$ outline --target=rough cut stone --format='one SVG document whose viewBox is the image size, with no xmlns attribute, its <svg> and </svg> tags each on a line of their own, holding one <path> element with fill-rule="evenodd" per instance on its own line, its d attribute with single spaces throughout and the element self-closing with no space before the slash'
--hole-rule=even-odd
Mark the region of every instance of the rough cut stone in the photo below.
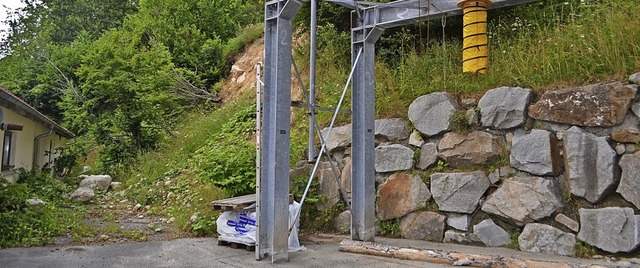
<svg viewBox="0 0 640 268">
<path fill-rule="evenodd" d="M 624 199 L 634 204 L 636 208 L 640 208 L 640 153 L 636 153 L 634 154 L 628 154 L 623 156 L 619 162 L 622 172 L 620 183 L 616 191 L 622 195 Z"/>
<path fill-rule="evenodd" d="M 392 144 L 394 145 L 381 146 L 375 147 L 375 172 L 390 172 L 395 171 L 408 170 L 413 167 L 413 157 L 414 153 L 411 149 L 399 144 Z"/>
<path fill-rule="evenodd" d="M 613 190 L 619 178 L 619 168 L 616 164 L 617 154 L 610 146 L 605 137 L 598 137 L 592 134 L 588 133 L 577 127 L 572 127 L 564 133 L 563 146 L 564 144 L 565 175 L 568 180 L 571 193 L 579 197 L 582 197 L 593 203 L 598 201 L 611 191 Z"/>
<path fill-rule="evenodd" d="M 631 208 L 609 207 L 598 209 L 579 209 L 581 228 L 578 234 L 578 239 L 608 252 L 614 253 L 621 252 L 630 252 L 637 248 L 640 243 L 640 216 L 636 216 Z"/>
<path fill-rule="evenodd" d="M 637 85 L 640 85 L 640 72 L 636 73 L 635 73 L 631 75 L 630 74 L 629 80 L 632 84 L 633 83 Z"/>
<path fill-rule="evenodd" d="M 340 201 L 340 196 L 335 176 L 331 168 L 325 168 L 321 169 L 319 168 L 316 173 L 316 178 L 318 178 L 319 187 L 318 189 L 321 196 L 325 197 L 323 201 L 317 203 L 317 208 L 320 210 L 324 210 L 330 208 Z"/>
<path fill-rule="evenodd" d="M 452 167 L 461 167 L 473 165 L 481 165 L 494 160 L 498 158 L 503 148 L 502 140 L 499 137 L 486 132 L 474 131 L 466 135 L 452 132 L 446 133 L 440 141 L 438 146 L 439 156 L 447 162 Z"/>
<path fill-rule="evenodd" d="M 544 176 L 551 175 L 557 175 L 561 170 L 562 163 L 558 147 L 558 142 L 556 138 L 552 133 L 545 130 L 533 129 L 531 133 L 521 136 L 516 136 L 513 140 L 510 158 L 510 163 L 514 168 L 536 175 Z"/>
<path fill-rule="evenodd" d="M 547 179 L 536 177 L 516 177 L 504 181 L 502 185 L 498 190 L 488 197 L 487 201 L 482 205 L 482 210 L 490 214 L 496 215 L 510 220 L 520 226 L 550 216 L 552 213 L 561 211 L 564 205 L 561 190 L 558 183 L 554 180 Z"/>
<path fill-rule="evenodd" d="M 426 185 L 422 180 L 420 176 L 403 173 L 397 173 L 388 178 L 383 184 L 378 187 L 377 196 L 377 215 L 380 220 L 387 220 L 401 217 L 409 213 L 424 207 L 427 201 L 431 199 L 431 194 Z"/>
<path fill-rule="evenodd" d="M 470 222 L 471 218 L 468 214 L 462 214 L 452 213 L 448 215 L 447 220 L 447 225 L 458 230 L 464 231 L 468 231 L 469 229 Z"/>
<path fill-rule="evenodd" d="M 341 177 L 341 182 L 342 188 L 345 192 L 346 194 L 350 194 L 351 192 L 351 177 L 352 161 L 350 157 L 347 157 L 344 159 L 345 163 L 343 170 L 342 168 Z"/>
<path fill-rule="evenodd" d="M 346 125 L 332 128 L 329 138 L 327 136 L 329 128 L 322 129 L 322 134 L 326 142 L 326 150 L 329 152 L 333 152 L 337 150 L 343 149 L 351 145 L 351 124 Z"/>
<path fill-rule="evenodd" d="M 472 127 L 476 127 L 479 126 L 479 117 L 477 111 L 473 108 L 471 108 L 466 111 L 465 116 L 468 125 Z"/>
<path fill-rule="evenodd" d="M 636 116 L 640 116 L 640 100 L 635 102 L 631 105 L 631 107 L 632 113 Z"/>
<path fill-rule="evenodd" d="M 537 103 L 529 107 L 529 115 L 536 119 L 581 126 L 613 126 L 621 123 L 624 119 L 631 102 L 635 97 L 636 93 L 636 89 L 630 86 L 625 86 L 620 82 L 608 84 L 597 84 L 574 88 L 563 89 L 545 92 Z"/>
<path fill-rule="evenodd" d="M 544 253 L 557 255 L 572 256 L 574 252 L 576 241 L 575 235 L 563 232 L 560 230 L 554 227 L 542 224 L 535 223 L 531 223 L 526 225 L 524 229 L 518 238 L 520 250 L 538 253 Z"/>
<path fill-rule="evenodd" d="M 479 200 L 490 185 L 490 182 L 482 171 L 462 173 L 438 173 L 432 174 L 430 178 L 431 190 L 433 197 L 441 211 L 465 213 L 471 213 L 476 209 Z"/>
<path fill-rule="evenodd" d="M 632 133 L 640 133 L 640 119 L 631 112 L 628 112 L 623 122 L 620 124 L 610 127 L 587 127 L 581 128 L 586 132 L 594 134 L 600 137 L 609 136 L 614 133 L 619 132 L 625 130 Z"/>
<path fill-rule="evenodd" d="M 409 138 L 409 144 L 418 147 L 422 147 L 425 142 L 418 131 L 413 131 Z"/>
<path fill-rule="evenodd" d="M 621 143 L 640 143 L 640 133 L 628 130 L 629 129 L 622 129 L 624 130 L 617 131 L 611 134 L 611 137 L 613 141 Z"/>
<path fill-rule="evenodd" d="M 578 232 L 579 230 L 579 223 L 563 214 L 558 214 L 555 218 L 555 220 L 566 227 L 575 232 Z"/>
<path fill-rule="evenodd" d="M 425 143 L 421 148 L 420 153 L 420 157 L 418 163 L 416 164 L 416 168 L 421 169 L 425 169 L 437 162 L 438 153 L 437 150 L 437 145 L 434 143 Z"/>
<path fill-rule="evenodd" d="M 472 233 L 467 233 L 461 232 L 454 230 L 447 230 L 444 235 L 444 237 L 443 242 L 448 243 L 466 244 L 470 244 L 483 243 L 480 239 L 476 234 Z"/>
<path fill-rule="evenodd" d="M 76 202 L 87 202 L 93 199 L 95 196 L 93 189 L 85 187 L 79 187 L 70 197 L 70 199 Z"/>
<path fill-rule="evenodd" d="M 443 92 L 439 92 L 417 97 L 409 107 L 408 112 L 408 116 L 413 125 L 418 131 L 427 136 L 434 136 L 446 131 L 449 131 L 451 126 L 450 122 L 450 118 L 458 108 L 458 106 L 455 100 L 449 93 Z"/>
<path fill-rule="evenodd" d="M 486 246 L 491 247 L 500 247 L 505 245 L 510 242 L 510 237 L 508 233 L 504 229 L 497 225 L 490 219 L 486 219 L 473 227 L 473 232 Z"/>
<path fill-rule="evenodd" d="M 78 186 L 92 189 L 93 190 L 107 190 L 111 184 L 112 180 L 111 176 L 107 175 L 80 175 L 79 178 L 81 177 L 83 178 Z"/>
<path fill-rule="evenodd" d="M 617 155 L 621 155 L 625 153 L 626 152 L 626 148 L 624 144 L 617 144 L 615 147 L 615 151 Z"/>
<path fill-rule="evenodd" d="M 488 127 L 493 127 L 501 129 L 506 129 L 516 127 L 522 125 L 526 118 L 526 111 L 531 95 L 531 90 L 518 87 L 500 87 L 488 91 L 480 100 L 478 106 L 480 108 L 481 114 L 482 125 Z"/>
<path fill-rule="evenodd" d="M 625 149 L 626 153 L 631 154 L 633 154 L 639 151 L 638 149 L 638 145 L 634 144 L 625 144 Z"/>
<path fill-rule="evenodd" d="M 406 123 L 403 119 L 399 118 L 391 118 L 389 119 L 381 119 L 375 120 L 375 134 L 376 138 L 381 137 L 387 140 L 392 141 L 399 141 L 407 139 L 410 135 L 410 131 Z"/>
<path fill-rule="evenodd" d="M 351 213 L 348 209 L 338 215 L 334 220 L 334 226 L 336 230 L 340 233 L 347 233 L 350 231 L 351 225 Z"/>
<path fill-rule="evenodd" d="M 445 219 L 446 217 L 437 213 L 425 211 L 410 213 L 401 219 L 400 226 L 400 231 L 403 238 L 419 240 L 425 240 L 435 242 L 442 242 L 445 226 Z"/>
<path fill-rule="evenodd" d="M 488 175 L 488 178 L 491 184 L 496 184 L 502 180 L 501 176 L 500 178 L 499 170 L 496 170 L 492 172 Z"/>
</svg>

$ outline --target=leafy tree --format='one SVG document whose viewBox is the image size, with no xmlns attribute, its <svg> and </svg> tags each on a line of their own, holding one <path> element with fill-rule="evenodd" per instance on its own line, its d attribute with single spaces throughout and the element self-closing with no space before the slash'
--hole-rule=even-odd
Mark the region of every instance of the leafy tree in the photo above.
<svg viewBox="0 0 640 268">
<path fill-rule="evenodd" d="M 104 147 L 100 157 L 107 170 L 131 160 L 139 150 L 154 149 L 160 136 L 170 128 L 173 119 L 180 110 L 181 104 L 179 98 L 169 91 L 173 82 L 171 78 L 172 63 L 170 55 L 166 47 L 154 39 L 124 31 L 113 30 L 106 33 L 94 43 L 82 59 L 82 64 L 77 72 L 81 85 L 78 89 L 78 96 L 68 90 L 64 100 L 65 120 L 72 129 L 80 134 L 92 134 L 98 143 Z"/>
</svg>

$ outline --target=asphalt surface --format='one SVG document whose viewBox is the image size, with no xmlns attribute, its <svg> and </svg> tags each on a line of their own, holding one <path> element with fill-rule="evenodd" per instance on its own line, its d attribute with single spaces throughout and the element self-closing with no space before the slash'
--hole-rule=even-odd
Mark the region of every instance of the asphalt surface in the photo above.
<svg viewBox="0 0 640 268">
<path fill-rule="evenodd" d="M 13 248 L 0 250 L 0 267 L 32 268 L 45 267 L 89 267 L 93 268 L 108 267 L 241 267 L 364 267 L 372 268 L 393 267 L 430 267 L 437 268 L 449 266 L 419 262 L 340 252 L 336 243 L 324 243 L 320 244 L 304 243 L 308 250 L 299 252 L 289 253 L 289 262 L 275 264 L 271 264 L 270 259 L 259 261 L 254 260 L 254 253 L 241 249 L 235 249 L 217 245 L 217 241 L 213 238 L 189 238 L 164 241 L 119 243 L 99 245 L 78 245 L 51 247 Z"/>
</svg>

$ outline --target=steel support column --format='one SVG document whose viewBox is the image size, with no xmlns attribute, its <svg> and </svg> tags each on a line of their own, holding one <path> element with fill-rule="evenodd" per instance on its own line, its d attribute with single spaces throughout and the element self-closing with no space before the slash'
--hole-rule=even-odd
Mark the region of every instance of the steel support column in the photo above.
<svg viewBox="0 0 640 268">
<path fill-rule="evenodd" d="M 367 27 L 367 17 L 359 18 L 356 12 L 352 12 L 352 63 L 355 67 L 352 83 L 352 176 L 351 180 L 352 198 L 351 239 L 365 241 L 373 241 L 375 234 L 375 201 L 376 197 L 375 188 L 374 152 L 375 88 L 375 44 L 384 30 L 378 27 L 372 26 Z M 357 53 L 362 49 L 360 59 L 356 62 Z"/>
<path fill-rule="evenodd" d="M 257 190 L 258 198 L 258 225 L 256 249 L 256 256 L 258 260 L 268 254 L 272 256 L 272 262 L 288 261 L 289 198 L 290 132 L 290 112 L 291 96 L 292 28 L 291 21 L 301 7 L 301 2 L 297 0 L 276 0 L 265 2 L 265 19 L 264 104 L 262 141 L 263 145 L 261 179 Z"/>
</svg>

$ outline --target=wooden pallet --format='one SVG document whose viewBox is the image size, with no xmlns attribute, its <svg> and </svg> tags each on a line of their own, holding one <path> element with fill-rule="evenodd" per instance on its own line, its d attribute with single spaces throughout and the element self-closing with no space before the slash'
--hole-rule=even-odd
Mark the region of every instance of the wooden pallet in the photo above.
<svg viewBox="0 0 640 268">
<path fill-rule="evenodd" d="M 212 203 L 212 209 L 214 210 L 227 211 L 231 211 L 240 212 L 246 208 L 256 203 L 256 194 L 247 195 L 214 201 Z M 293 201 L 293 196 L 291 193 L 289 196 L 289 203 L 291 204 Z"/>
<path fill-rule="evenodd" d="M 229 211 L 233 211 L 240 212 L 246 207 L 250 206 L 256 202 L 256 194 L 249 194 L 251 195 L 240 196 L 221 200 L 213 201 L 212 206 L 213 210 Z"/>
<path fill-rule="evenodd" d="M 248 251 L 255 251 L 255 242 L 248 242 L 235 239 L 233 237 L 221 236 L 218 239 L 218 246 L 225 246 L 230 247 L 234 249 L 244 249 Z"/>
</svg>

